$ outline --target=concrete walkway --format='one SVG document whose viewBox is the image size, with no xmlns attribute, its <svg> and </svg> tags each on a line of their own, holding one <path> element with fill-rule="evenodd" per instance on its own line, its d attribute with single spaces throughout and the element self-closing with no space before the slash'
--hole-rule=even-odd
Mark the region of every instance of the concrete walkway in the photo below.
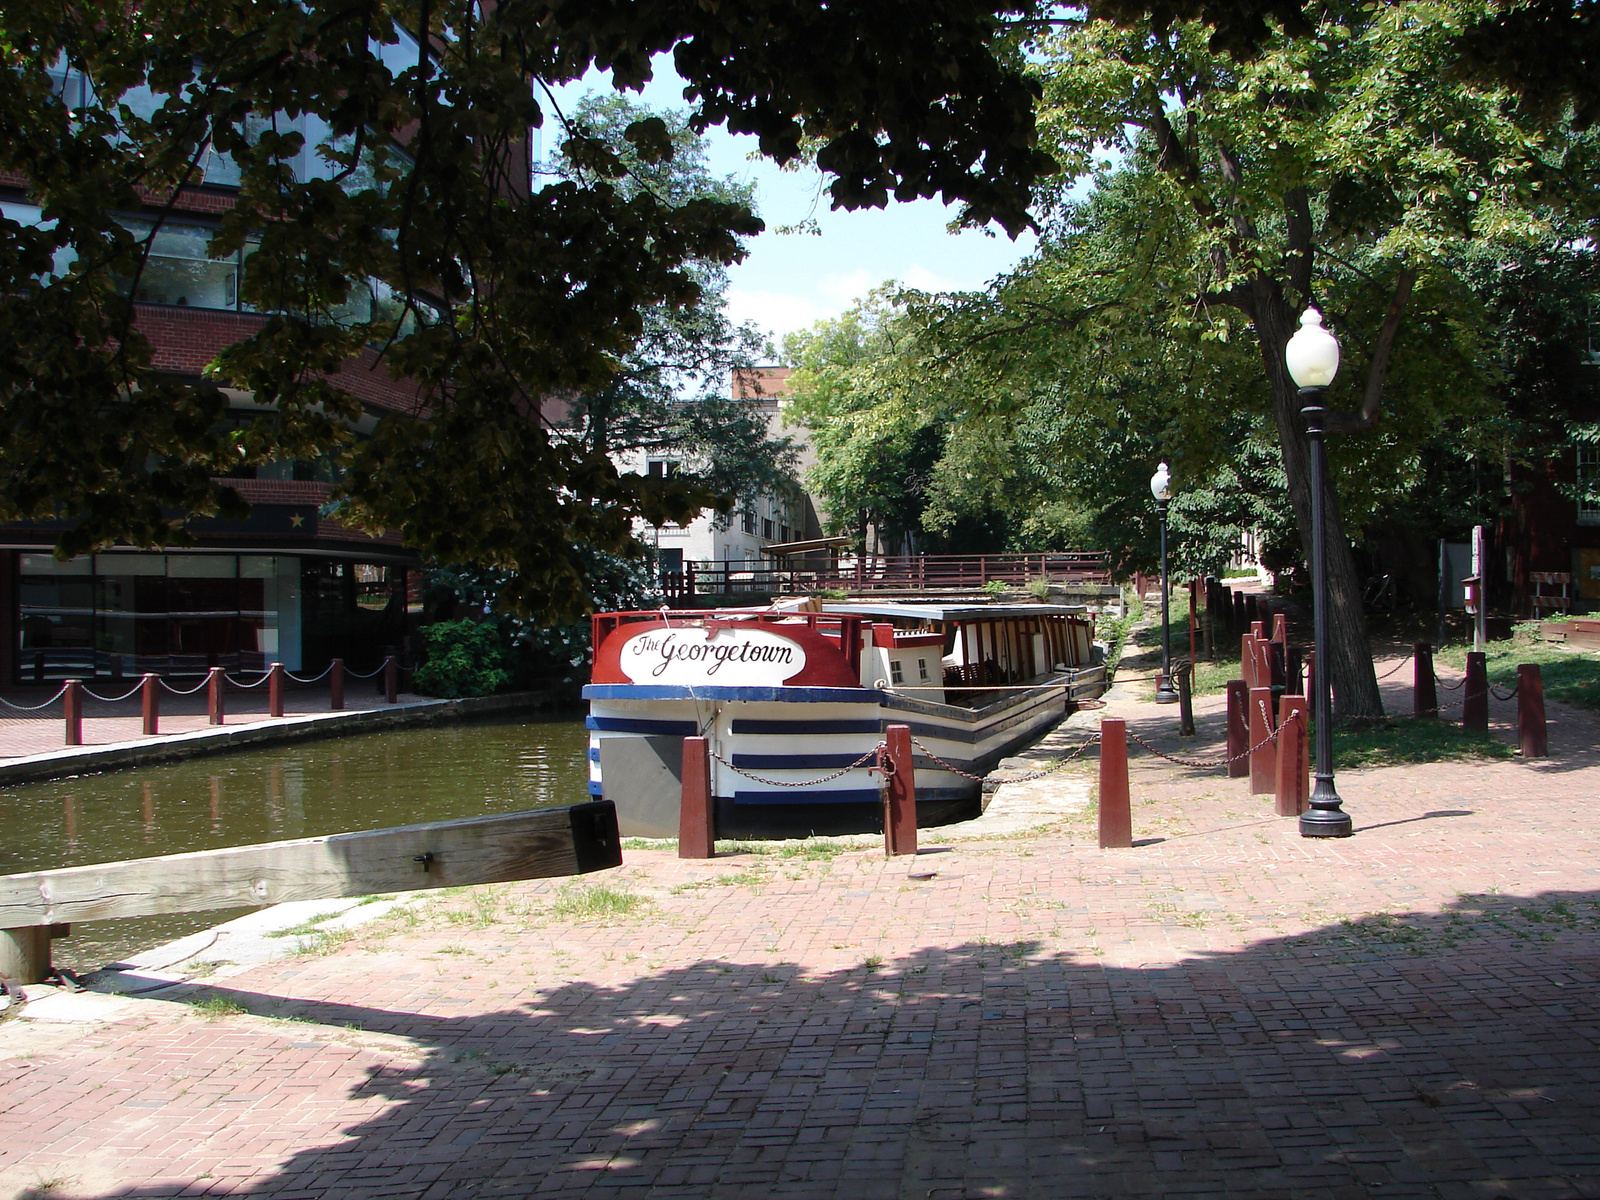
<svg viewBox="0 0 1600 1200">
<path fill-rule="evenodd" d="M 1344 771 L 1338 781 L 1358 831 L 1346 842 L 1304 841 L 1241 781 L 1134 753 L 1135 849 L 1099 852 L 1092 805 L 1079 805 L 1093 762 L 1066 768 L 1059 807 L 1040 828 L 925 836 L 915 860 L 829 844 L 758 847 L 697 864 L 658 849 L 628 849 L 624 868 L 601 876 L 429 895 L 357 926 L 348 911 L 322 931 L 309 919 L 284 959 L 161 965 L 204 980 L 130 997 L 33 989 L 19 1016 L 0 1025 L 0 1197 L 785 1197 L 913 1198 L 1174 1196 L 1519 1200 L 1600 1196 L 1600 767 L 1596 718 L 1552 705 L 1551 758 Z M 1177 748 L 1176 711 L 1114 694 L 1112 707 L 1154 745 Z M 1181 742 L 1184 757 L 1215 749 L 1216 701 L 1201 701 L 1201 736 Z M 1080 716 L 1042 754 L 1081 742 Z"/>
</svg>

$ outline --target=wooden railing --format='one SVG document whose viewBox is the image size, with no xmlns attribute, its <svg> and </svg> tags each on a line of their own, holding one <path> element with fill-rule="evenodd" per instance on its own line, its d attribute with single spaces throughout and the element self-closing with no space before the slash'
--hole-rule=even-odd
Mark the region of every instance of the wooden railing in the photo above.
<svg viewBox="0 0 1600 1200">
<path fill-rule="evenodd" d="M 1055 583 L 1111 583 L 1108 556 L 1103 552 L 981 554 L 975 555 L 860 556 L 855 558 L 804 560 L 782 566 L 766 563 L 758 566 L 715 562 L 687 563 L 683 572 L 662 574 L 663 591 L 670 598 L 687 598 L 699 595 L 748 592 L 785 593 L 845 590 L 853 593 L 886 590 L 975 590 L 995 581 L 1017 586 L 1044 577 Z"/>
</svg>

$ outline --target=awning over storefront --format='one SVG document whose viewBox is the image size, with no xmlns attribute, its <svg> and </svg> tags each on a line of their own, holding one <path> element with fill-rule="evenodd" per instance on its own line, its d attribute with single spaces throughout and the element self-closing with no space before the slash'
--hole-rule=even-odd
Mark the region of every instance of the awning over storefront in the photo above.
<svg viewBox="0 0 1600 1200">
<path fill-rule="evenodd" d="M 783 557 L 804 554 L 824 550 L 841 548 L 849 544 L 850 538 L 846 536 L 838 536 L 783 543 L 769 544 L 763 548 L 763 554 L 769 557 Z"/>
</svg>

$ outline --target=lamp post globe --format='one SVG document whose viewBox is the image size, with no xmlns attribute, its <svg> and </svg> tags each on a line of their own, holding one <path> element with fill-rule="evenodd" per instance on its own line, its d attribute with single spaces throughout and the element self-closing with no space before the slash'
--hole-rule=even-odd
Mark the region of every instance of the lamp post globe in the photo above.
<svg viewBox="0 0 1600 1200">
<path fill-rule="evenodd" d="M 1339 342 L 1323 325 L 1320 311 L 1308 307 L 1300 318 L 1300 327 L 1285 347 L 1285 365 L 1299 390 L 1310 453 L 1312 525 L 1312 564 L 1314 635 L 1317 667 L 1312 702 L 1315 721 L 1315 782 L 1307 811 L 1299 817 L 1300 834 L 1306 837 L 1346 837 L 1354 831 L 1351 818 L 1344 810 L 1334 785 L 1331 744 L 1332 706 L 1328 624 L 1325 505 L 1326 469 L 1323 420 L 1326 414 L 1326 391 L 1337 375 L 1340 358 Z"/>
<path fill-rule="evenodd" d="M 1169 586 L 1167 552 L 1167 512 L 1171 494 L 1171 477 L 1168 464 L 1162 461 L 1150 481 L 1151 492 L 1157 504 L 1160 532 L 1161 601 L 1162 611 L 1162 663 L 1160 680 L 1154 698 L 1155 702 L 1164 704 L 1177 703 L 1180 698 L 1173 682 L 1170 654 Z"/>
</svg>

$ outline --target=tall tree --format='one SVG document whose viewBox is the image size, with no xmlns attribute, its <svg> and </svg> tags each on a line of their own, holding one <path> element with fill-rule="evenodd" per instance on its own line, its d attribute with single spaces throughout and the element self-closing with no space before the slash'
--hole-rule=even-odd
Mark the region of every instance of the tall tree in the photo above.
<svg viewBox="0 0 1600 1200">
<path fill-rule="evenodd" d="M 402 529 L 409 544 L 439 561 L 481 561 L 513 572 L 510 599 L 553 616 L 582 604 L 582 566 L 569 547 L 622 547 L 633 519 L 680 520 L 713 498 L 704 486 L 619 475 L 602 452 L 552 437 L 532 418 L 543 398 L 606 388 L 645 335 L 647 311 L 693 307 L 703 291 L 694 264 L 737 262 L 760 223 L 738 199 L 673 199 L 623 186 L 629 166 L 602 138 L 563 130 L 563 155 L 585 178 L 531 181 L 525 139 L 550 116 L 542 87 L 606 70 L 619 90 L 643 85 L 656 55 L 672 53 L 697 131 L 717 124 L 757 136 L 763 153 L 787 162 L 809 143 L 841 207 L 937 195 L 1013 232 L 1026 226 L 1030 184 L 1050 164 L 1034 146 L 1033 97 L 1009 24 L 1030 8 L 1013 0 L 874 0 L 869 4 L 672 0 L 613 6 L 549 1 L 488 6 L 465 0 L 152 0 L 138 5 L 15 0 L 0 25 L 0 176 L 25 188 L 43 219 L 0 222 L 0 520 L 71 519 L 59 549 L 77 553 L 121 539 L 143 545 L 182 543 L 189 514 L 243 511 L 223 476 L 238 462 L 344 453 L 343 515 L 372 528 Z M 238 196 L 210 245 L 215 255 L 252 249 L 241 295 L 263 317 L 257 330 L 220 357 L 203 383 L 162 376 L 129 296 L 159 230 L 116 217 L 156 205 L 156 226 L 179 189 L 196 185 L 215 154 L 237 167 Z M 338 371 L 352 359 L 414 382 L 419 404 L 352 443 L 358 406 Z M 622 130 L 638 161 L 666 161 L 675 150 L 661 122 L 643 118 Z M 243 432 L 222 428 L 223 386 L 250 391 L 273 411 Z M 350 299 L 364 288 L 381 300 L 352 320 Z"/>
<path fill-rule="evenodd" d="M 1090 254 L 1047 253 L 989 298 L 943 306 L 954 321 L 943 341 L 969 347 L 1002 393 L 1008 346 L 998 331 L 1058 340 L 1048 354 L 1113 365 L 1112 378 L 1123 378 L 1128 363 L 1158 363 L 1171 386 L 1152 402 L 1168 415 L 1165 445 L 1189 450 L 1209 444 L 1208 414 L 1237 408 L 1208 367 L 1221 347 L 1250 347 L 1258 395 L 1279 444 L 1287 494 L 1308 552 L 1311 502 L 1307 444 L 1283 352 L 1303 306 L 1320 305 L 1345 344 L 1346 360 L 1336 391 L 1336 463 L 1401 457 L 1450 401 L 1393 353 L 1409 316 L 1415 326 L 1420 297 L 1460 291 L 1450 260 L 1463 241 L 1536 237 L 1549 224 L 1537 201 L 1589 170 L 1589 143 L 1561 127 L 1527 118 L 1508 94 L 1442 78 L 1435 67 L 1463 10 L 1419 2 L 1391 8 L 1327 8 L 1313 38 L 1268 40 L 1254 58 L 1242 63 L 1210 52 L 1204 26 L 1133 30 L 1093 22 L 1071 23 L 1039 46 L 1044 144 L 1065 167 L 1055 225 L 1060 241 Z M 1337 493 L 1329 486 L 1332 674 L 1341 714 L 1376 715 L 1382 706 L 1366 644 L 1359 580 Z M 1094 207 L 1073 200 L 1070 185 L 1097 178 L 1110 192 Z M 1456 334 L 1442 317 L 1443 346 L 1418 348 L 1422 362 L 1434 362 Z M 1384 404 L 1398 377 L 1406 404 Z M 1122 164 L 1108 175 L 1108 149 Z"/>
</svg>

